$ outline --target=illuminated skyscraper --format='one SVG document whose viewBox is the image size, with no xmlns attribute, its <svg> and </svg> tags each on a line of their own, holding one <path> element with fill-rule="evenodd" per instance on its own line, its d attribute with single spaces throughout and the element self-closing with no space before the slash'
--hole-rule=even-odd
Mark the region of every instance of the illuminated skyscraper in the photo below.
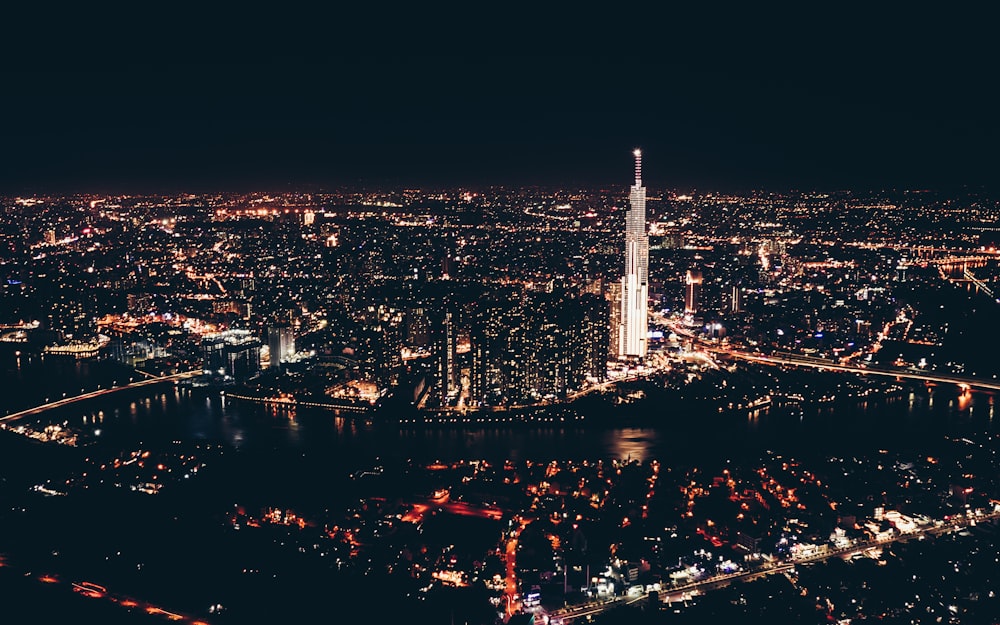
<svg viewBox="0 0 1000 625">
<path fill-rule="evenodd" d="M 295 350 L 294 333 L 292 328 L 286 325 L 273 325 L 268 328 L 268 340 L 270 356 L 269 368 L 279 368 L 281 361 L 289 358 L 295 354 Z"/>
<path fill-rule="evenodd" d="M 608 359 L 616 359 L 620 353 L 621 333 L 622 297 L 622 285 L 620 281 L 608 283 L 607 303 L 606 303 L 610 310 L 609 316 L 610 320 L 609 326 L 611 331 L 608 333 L 607 350 Z"/>
<path fill-rule="evenodd" d="M 731 287 L 730 304 L 730 312 L 735 314 L 742 312 L 742 295 L 741 288 L 738 284 Z"/>
<path fill-rule="evenodd" d="M 621 281 L 621 297 L 620 320 L 618 330 L 618 357 L 623 358 L 643 358 L 647 355 L 648 339 L 648 320 L 647 316 L 648 294 L 648 238 L 645 213 L 646 189 L 642 186 L 641 173 L 641 151 L 637 149 L 633 152 L 635 159 L 635 183 L 630 190 L 630 207 L 626 214 L 625 259 L 625 272 Z"/>
<path fill-rule="evenodd" d="M 685 313 L 692 314 L 699 312 L 703 279 L 702 273 L 697 270 L 688 270 L 686 275 L 685 284 Z"/>
<path fill-rule="evenodd" d="M 433 334 L 432 340 L 436 354 L 438 386 L 438 399 L 442 407 L 447 406 L 450 398 L 460 390 L 459 367 L 457 361 L 457 330 L 455 316 L 450 303 L 445 302 L 432 330 Z"/>
<path fill-rule="evenodd" d="M 260 371 L 260 358 L 261 342 L 247 330 L 235 329 L 208 336 L 202 340 L 203 369 L 208 373 L 224 376 L 240 381 L 244 381 L 257 375 Z"/>
</svg>

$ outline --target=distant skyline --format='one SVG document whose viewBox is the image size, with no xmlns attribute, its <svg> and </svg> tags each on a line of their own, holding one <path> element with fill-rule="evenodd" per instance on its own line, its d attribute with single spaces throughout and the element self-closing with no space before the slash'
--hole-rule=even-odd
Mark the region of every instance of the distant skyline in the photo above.
<svg viewBox="0 0 1000 625">
<path fill-rule="evenodd" d="M 654 189 L 929 188 L 992 184 L 1000 167 L 994 58 L 983 37 L 942 27 L 933 33 L 934 15 L 917 29 L 905 22 L 858 26 L 852 33 L 833 28 L 720 32 L 689 28 L 646 42 L 633 52 L 533 54 L 425 54 L 391 46 L 374 54 L 259 54 L 241 59 L 210 54 L 92 54 L 80 60 L 69 47 L 0 68 L 6 95 L 0 103 L 0 193 L 63 191 L 206 191 L 283 190 L 307 186 L 532 184 L 619 186 L 633 147 L 643 148 Z"/>
</svg>

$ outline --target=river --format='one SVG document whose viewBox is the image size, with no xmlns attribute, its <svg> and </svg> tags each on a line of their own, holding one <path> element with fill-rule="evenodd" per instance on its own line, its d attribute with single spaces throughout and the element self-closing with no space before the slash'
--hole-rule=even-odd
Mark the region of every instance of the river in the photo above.
<svg viewBox="0 0 1000 625">
<path fill-rule="evenodd" d="M 963 393 L 949 384 L 930 388 L 917 385 L 888 397 L 799 408 L 766 409 L 753 413 L 702 413 L 643 405 L 641 421 L 620 427 L 605 419 L 596 424 L 576 425 L 563 423 L 460 428 L 404 427 L 337 415 L 322 409 L 303 409 L 293 412 L 227 398 L 219 392 L 163 386 L 120 393 L 50 411 L 44 417 L 47 421 L 64 423 L 88 433 L 103 447 L 122 448 L 175 441 L 219 443 L 229 448 L 271 456 L 280 467 L 282 458 L 306 455 L 324 456 L 344 467 L 369 464 L 376 458 L 411 458 L 422 461 L 479 458 L 493 461 L 535 459 L 612 458 L 684 462 L 717 461 L 771 449 L 785 454 L 862 452 L 874 448 L 900 449 L 947 435 L 995 430 L 993 393 Z M 8 412 L 77 390 L 93 390 L 130 374 L 111 361 L 80 362 L 27 356 L 0 351 Z"/>
</svg>

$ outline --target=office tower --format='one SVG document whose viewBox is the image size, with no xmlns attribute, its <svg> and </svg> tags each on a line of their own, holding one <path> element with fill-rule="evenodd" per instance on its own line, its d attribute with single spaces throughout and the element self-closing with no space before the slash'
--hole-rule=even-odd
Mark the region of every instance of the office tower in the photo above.
<svg viewBox="0 0 1000 625">
<path fill-rule="evenodd" d="M 742 293 L 740 285 L 732 285 L 730 297 L 730 309 L 731 313 L 740 313 L 742 310 Z"/>
<path fill-rule="evenodd" d="M 455 275 L 455 262 L 453 258 L 450 254 L 446 254 L 442 257 L 441 268 L 441 278 L 445 280 L 451 279 L 451 277 Z"/>
<path fill-rule="evenodd" d="M 372 303 L 354 313 L 356 323 L 351 339 L 355 352 L 354 357 L 365 380 L 372 382 L 381 390 L 398 383 L 398 369 L 402 363 L 401 352 L 403 345 L 403 311 L 386 304 L 376 304 Z"/>
<path fill-rule="evenodd" d="M 244 381 L 257 375 L 260 370 L 260 354 L 261 342 L 247 330 L 228 330 L 202 339 L 201 347 L 203 360 L 203 368 L 207 373 L 222 375 L 240 381 Z"/>
<path fill-rule="evenodd" d="M 906 282 L 906 271 L 908 268 L 908 263 L 907 258 L 903 257 L 898 263 L 896 269 L 896 280 L 900 282 Z"/>
<path fill-rule="evenodd" d="M 618 357 L 623 358 L 644 358 L 647 352 L 648 332 L 647 306 L 648 302 L 648 239 L 645 216 L 646 189 L 642 186 L 641 173 L 641 151 L 637 149 L 633 152 L 635 159 L 635 184 L 631 187 L 630 198 L 630 206 L 626 214 L 625 259 L 625 272 L 621 281 L 621 308 L 620 315 Z"/>
<path fill-rule="evenodd" d="M 406 340 L 408 346 L 413 347 L 423 347 L 428 345 L 430 334 L 430 322 L 425 308 L 421 307 L 412 307 L 407 310 L 406 321 L 406 329 L 407 333 Z"/>
<path fill-rule="evenodd" d="M 685 313 L 694 314 L 699 311 L 703 278 L 702 273 L 696 270 L 688 270 L 686 274 L 685 285 Z"/>
<path fill-rule="evenodd" d="M 460 389 L 460 371 L 457 361 L 457 326 L 454 312 L 449 304 L 445 303 L 433 329 L 433 346 L 437 367 L 438 399 L 441 406 L 448 406 L 450 396 L 456 395 Z"/>
<path fill-rule="evenodd" d="M 269 368 L 279 368 L 281 360 L 286 360 L 295 354 L 294 331 L 290 326 L 284 325 L 277 325 L 268 328 L 268 340 L 270 356 Z"/>
<path fill-rule="evenodd" d="M 323 213 L 318 224 L 320 236 L 326 247 L 337 247 L 341 237 L 340 227 L 337 223 L 333 222 L 331 217 Z"/>
<path fill-rule="evenodd" d="M 608 334 L 610 340 L 608 343 L 608 351 L 609 359 L 613 360 L 619 356 L 620 351 L 622 320 L 622 285 L 620 281 L 615 281 L 608 284 L 607 300 L 606 303 L 610 303 L 610 307 L 609 316 L 610 320 L 609 327 L 612 330 Z"/>
<path fill-rule="evenodd" d="M 602 381 L 606 378 L 607 370 L 607 348 L 609 336 L 608 327 L 608 312 L 605 300 L 602 296 L 584 292 L 578 299 L 582 318 L 578 327 L 580 336 L 577 356 L 584 378 L 591 378 L 597 381 Z"/>
</svg>

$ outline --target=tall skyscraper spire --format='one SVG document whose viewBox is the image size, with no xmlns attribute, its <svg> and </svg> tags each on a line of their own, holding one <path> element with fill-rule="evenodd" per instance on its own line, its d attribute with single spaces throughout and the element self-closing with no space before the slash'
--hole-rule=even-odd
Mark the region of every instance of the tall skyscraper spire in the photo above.
<svg viewBox="0 0 1000 625">
<path fill-rule="evenodd" d="M 621 282 L 620 322 L 618 330 L 618 357 L 623 358 L 646 358 L 648 343 L 648 239 L 645 212 L 646 189 L 642 186 L 641 169 L 641 150 L 637 149 L 633 153 L 635 160 L 635 182 L 630 191 L 630 206 L 626 214 L 625 235 L 625 270 Z"/>
</svg>

